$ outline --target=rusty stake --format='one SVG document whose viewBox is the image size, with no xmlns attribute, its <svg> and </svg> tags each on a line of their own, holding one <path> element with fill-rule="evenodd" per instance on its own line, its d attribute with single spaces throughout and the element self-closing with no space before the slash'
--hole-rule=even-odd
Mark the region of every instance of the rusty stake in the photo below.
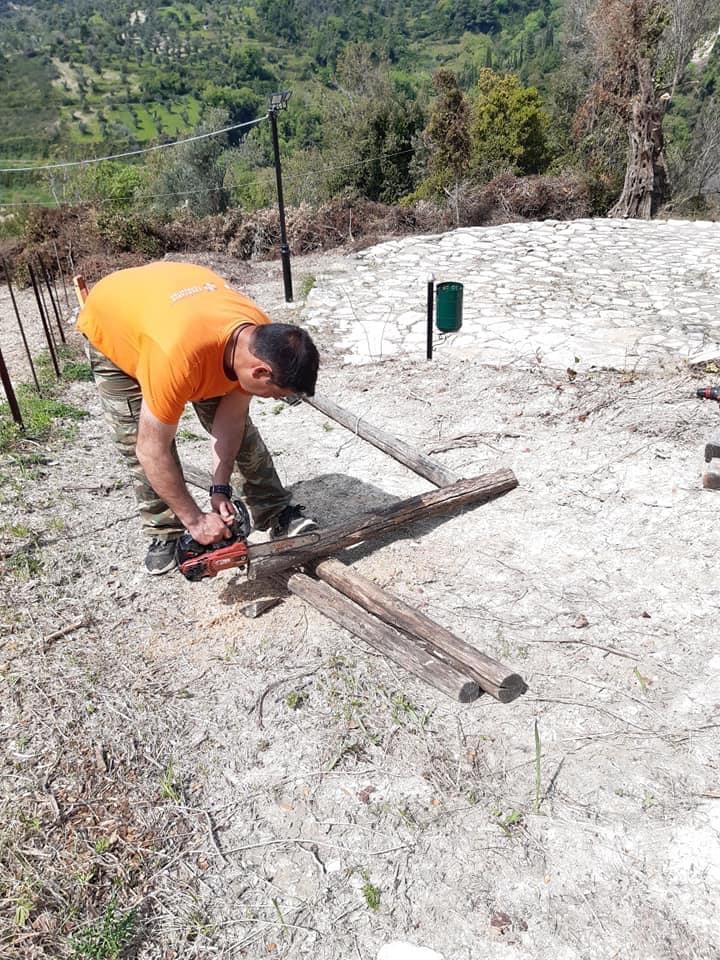
<svg viewBox="0 0 720 960">
<path fill-rule="evenodd" d="M 41 394 L 41 389 L 25 333 L 24 328 L 14 293 L 8 268 L 6 261 L 3 259 L 2 264 L 6 282 L 20 331 L 25 351 L 38 394 Z"/>
</svg>

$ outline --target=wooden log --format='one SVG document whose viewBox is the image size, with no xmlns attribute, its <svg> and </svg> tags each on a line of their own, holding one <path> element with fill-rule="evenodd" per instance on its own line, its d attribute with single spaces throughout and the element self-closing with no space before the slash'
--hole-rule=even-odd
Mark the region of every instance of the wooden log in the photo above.
<svg viewBox="0 0 720 960">
<path fill-rule="evenodd" d="M 456 701 L 467 703 L 479 698 L 480 688 L 476 680 L 462 673 L 449 664 L 429 654 L 418 644 L 391 626 L 378 619 L 329 585 L 297 572 L 288 578 L 288 587 L 290 591 L 312 605 L 325 616 L 374 647 L 381 653 Z"/>
<path fill-rule="evenodd" d="M 346 427 L 352 432 L 408 467 L 437 486 L 445 486 L 455 483 L 459 477 L 453 473 L 392 435 L 365 422 L 359 417 L 330 400 L 318 397 L 304 398 L 306 403 L 333 420 Z"/>
<path fill-rule="evenodd" d="M 272 545 L 264 544 L 249 549 L 250 577 L 254 578 L 277 572 L 292 566 L 299 567 L 310 561 L 327 557 L 353 544 L 389 534 L 412 522 L 445 514 L 467 505 L 476 505 L 498 497 L 517 486 L 518 482 L 512 470 L 504 469 L 491 474 L 459 481 L 441 489 L 427 492 L 391 505 L 376 512 L 371 512 L 317 531 L 317 540 L 311 545 L 293 548 L 292 538 L 275 541 Z M 272 555 L 266 555 L 270 546 L 274 548 Z"/>
<path fill-rule="evenodd" d="M 500 662 L 480 652 L 471 645 L 407 604 L 387 592 L 335 558 L 320 562 L 314 569 L 317 576 L 370 613 L 412 637 L 432 655 L 439 656 L 461 672 L 475 679 L 482 689 L 503 703 L 509 703 L 524 693 L 527 688 L 522 678 Z"/>
</svg>

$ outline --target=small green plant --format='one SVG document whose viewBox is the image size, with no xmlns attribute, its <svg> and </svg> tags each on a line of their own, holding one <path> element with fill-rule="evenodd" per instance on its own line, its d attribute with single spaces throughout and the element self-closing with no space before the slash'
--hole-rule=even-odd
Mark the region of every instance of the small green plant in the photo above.
<svg viewBox="0 0 720 960">
<path fill-rule="evenodd" d="M 182 799 L 179 787 L 175 779 L 175 773 L 172 761 L 169 761 L 163 774 L 160 785 L 160 795 L 162 799 L 168 800 L 174 803 L 180 803 Z"/>
<path fill-rule="evenodd" d="M 323 423 L 323 430 L 327 432 L 330 432 L 334 430 L 334 425 L 328 421 L 327 421 Z"/>
<path fill-rule="evenodd" d="M 634 667 L 633 673 L 640 687 L 643 694 L 646 694 L 648 689 L 648 678 L 641 674 L 638 668 Z"/>
<path fill-rule="evenodd" d="M 22 826 L 28 833 L 33 834 L 39 832 L 41 827 L 41 821 L 38 816 L 25 814 L 23 811 L 18 811 L 18 820 Z"/>
<path fill-rule="evenodd" d="M 188 917 L 188 928 L 186 934 L 187 939 L 190 944 L 202 937 L 208 938 L 213 932 L 213 927 L 203 910 L 198 908 L 192 911 Z"/>
<path fill-rule="evenodd" d="M 15 392 L 24 422 L 26 434 L 35 439 L 44 439 L 50 436 L 55 421 L 59 419 L 78 420 L 88 416 L 87 412 L 51 396 L 41 396 L 31 387 L 25 384 L 20 384 Z M 8 452 L 17 442 L 22 434 L 19 427 L 13 423 L 8 403 L 0 403 L 0 452 Z"/>
<path fill-rule="evenodd" d="M 30 533 L 30 529 L 28 525 L 23 523 L 19 523 L 11 526 L 9 529 L 11 536 L 21 539 L 26 538 Z"/>
<path fill-rule="evenodd" d="M 307 699 L 307 696 L 305 692 L 296 690 L 292 690 L 287 695 L 285 699 L 286 705 L 293 710 L 297 710 L 304 705 Z"/>
<path fill-rule="evenodd" d="M 181 428 L 177 433 L 177 437 L 182 440 L 191 441 L 197 441 L 203 438 L 191 430 L 187 428 Z"/>
<path fill-rule="evenodd" d="M 271 414 L 275 416 L 281 414 L 285 410 L 287 405 L 284 403 L 275 403 L 271 409 Z"/>
<path fill-rule="evenodd" d="M 93 374 L 90 365 L 86 362 L 71 360 L 64 363 L 61 373 L 64 380 L 74 382 L 88 382 L 93 380 Z"/>
<path fill-rule="evenodd" d="M 99 837 L 94 844 L 94 849 L 97 854 L 101 855 L 107 851 L 110 847 L 110 840 L 106 837 Z"/>
<path fill-rule="evenodd" d="M 303 276 L 301 284 L 301 297 L 305 299 L 316 284 L 316 277 L 310 273 Z"/>
<path fill-rule="evenodd" d="M 279 902 L 277 898 L 272 898 L 272 903 L 284 932 L 287 933 L 287 924 L 284 917 L 280 907 Z"/>
<path fill-rule="evenodd" d="M 84 871 L 76 871 L 73 875 L 73 880 L 82 888 L 87 887 L 92 881 L 95 875 L 95 870 L 93 866 L 89 869 Z"/>
<path fill-rule="evenodd" d="M 413 723 L 422 729 L 426 726 L 429 720 L 432 715 L 432 711 L 419 712 L 413 703 L 402 693 L 397 693 L 391 697 L 391 716 L 394 722 L 401 726 L 406 726 L 409 722 Z"/>
<path fill-rule="evenodd" d="M 367 871 L 363 871 L 362 875 L 364 882 L 361 891 L 369 909 L 376 911 L 379 909 L 381 897 L 381 890 L 371 882 L 369 875 Z"/>
<path fill-rule="evenodd" d="M 136 926 L 136 915 L 134 911 L 123 912 L 118 910 L 114 901 L 110 901 L 98 918 L 77 934 L 72 937 L 73 960 L 118 960 L 122 950 L 130 943 L 134 935 Z"/>
<path fill-rule="evenodd" d="M 491 812 L 497 819 L 499 825 L 503 831 L 508 836 L 512 836 L 512 829 L 522 823 L 523 819 L 523 813 L 519 810 L 513 809 L 504 816 L 501 810 L 496 809 Z"/>
<path fill-rule="evenodd" d="M 33 907 L 33 901 L 31 888 L 28 884 L 24 884 L 18 893 L 15 898 L 15 903 L 14 922 L 17 927 L 22 928 L 27 924 Z"/>
<path fill-rule="evenodd" d="M 6 563 L 6 569 L 14 575 L 19 580 L 27 582 L 39 576 L 43 570 L 43 560 L 40 554 L 34 550 L 24 549 L 20 549 L 9 558 Z"/>
</svg>

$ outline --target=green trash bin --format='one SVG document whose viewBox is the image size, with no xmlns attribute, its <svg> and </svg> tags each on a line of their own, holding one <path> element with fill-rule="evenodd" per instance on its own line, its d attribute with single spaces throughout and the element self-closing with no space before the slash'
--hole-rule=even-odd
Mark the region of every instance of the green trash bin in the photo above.
<svg viewBox="0 0 720 960">
<path fill-rule="evenodd" d="M 463 301 L 463 284 L 458 282 L 444 282 L 437 285 L 436 290 L 436 325 L 439 331 L 446 333 L 456 332 L 461 329 L 462 323 Z"/>
</svg>

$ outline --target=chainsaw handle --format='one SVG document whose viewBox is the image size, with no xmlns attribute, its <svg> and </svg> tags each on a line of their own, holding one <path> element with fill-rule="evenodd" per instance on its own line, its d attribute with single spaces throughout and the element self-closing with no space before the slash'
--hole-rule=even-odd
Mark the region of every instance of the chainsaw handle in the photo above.
<svg viewBox="0 0 720 960">
<path fill-rule="evenodd" d="M 180 537 L 178 543 L 178 549 L 181 562 L 203 554 L 210 553 L 227 547 L 239 541 L 244 541 L 252 530 L 252 525 L 249 513 L 243 502 L 235 498 L 232 502 L 236 512 L 235 520 L 229 525 L 230 537 L 224 539 L 208 545 L 204 545 L 195 540 L 187 529 Z"/>
</svg>

